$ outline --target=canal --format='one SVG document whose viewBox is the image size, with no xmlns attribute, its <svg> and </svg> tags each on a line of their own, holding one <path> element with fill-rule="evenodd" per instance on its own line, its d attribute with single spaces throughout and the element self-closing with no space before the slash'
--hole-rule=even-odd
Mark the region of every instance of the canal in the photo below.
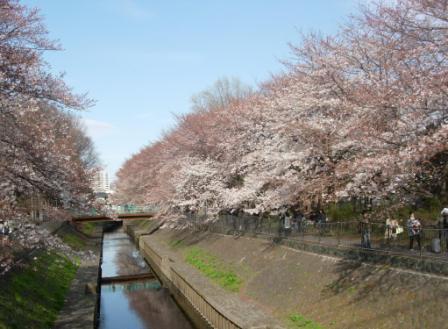
<svg viewBox="0 0 448 329">
<path fill-rule="evenodd" d="M 99 329 L 142 329 L 146 328 L 155 329 L 190 329 L 194 328 L 187 318 L 174 301 L 167 288 L 162 287 L 157 279 L 141 279 L 124 282 L 114 282 L 101 285 Z M 125 276 L 150 274 L 151 270 L 127 234 L 120 228 L 114 231 L 104 234 L 103 245 L 102 278 L 113 278 Z"/>
</svg>

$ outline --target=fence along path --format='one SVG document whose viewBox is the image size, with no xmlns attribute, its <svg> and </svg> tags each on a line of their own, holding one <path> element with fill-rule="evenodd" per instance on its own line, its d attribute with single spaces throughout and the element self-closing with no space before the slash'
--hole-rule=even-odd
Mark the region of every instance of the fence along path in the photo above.
<svg viewBox="0 0 448 329">
<path fill-rule="evenodd" d="M 421 247 L 419 250 L 417 241 L 414 241 L 414 250 L 409 250 L 409 239 L 407 228 L 403 226 L 403 230 L 399 235 L 384 223 L 373 222 L 369 224 L 371 248 L 365 248 L 361 243 L 361 229 L 358 221 L 317 223 L 310 221 L 296 221 L 292 220 L 289 228 L 285 228 L 281 221 L 277 218 L 246 215 L 241 216 L 229 215 L 220 215 L 216 221 L 192 214 L 188 214 L 187 218 L 195 230 L 207 230 L 217 233 L 232 234 L 236 236 L 245 235 L 252 235 L 263 236 L 269 239 L 286 239 L 333 247 L 342 247 L 352 249 L 366 249 L 372 252 L 379 252 L 406 256 L 416 258 L 428 258 L 448 263 L 448 251 L 447 242 L 444 237 L 448 235 L 448 231 L 436 228 L 422 228 L 420 235 L 421 239 Z M 441 252 L 433 252 L 433 239 L 440 239 Z"/>
</svg>

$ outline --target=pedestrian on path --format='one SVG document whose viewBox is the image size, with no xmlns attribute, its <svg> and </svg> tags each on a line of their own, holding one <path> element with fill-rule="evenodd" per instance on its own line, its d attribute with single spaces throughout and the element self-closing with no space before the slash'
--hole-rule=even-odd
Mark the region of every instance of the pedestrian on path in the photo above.
<svg viewBox="0 0 448 329">
<path fill-rule="evenodd" d="M 291 221 L 292 217 L 290 216 L 289 211 L 285 206 L 284 208 L 280 210 L 280 220 L 279 235 L 284 235 L 286 238 L 290 234 L 292 229 L 291 225 Z"/>
<path fill-rule="evenodd" d="M 361 235 L 361 247 L 364 248 L 371 249 L 371 243 L 370 239 L 371 229 L 371 225 L 368 218 L 366 214 L 364 213 L 362 218 L 359 223 L 359 231 Z"/>
<path fill-rule="evenodd" d="M 389 241 L 392 240 L 396 240 L 399 234 L 403 231 L 403 228 L 401 227 L 396 219 L 391 219 L 389 216 L 386 220 L 385 240 Z"/>
<path fill-rule="evenodd" d="M 421 241 L 420 237 L 421 229 L 421 224 L 419 220 L 415 218 L 415 217 L 414 213 L 411 213 L 409 218 L 407 222 L 408 234 L 410 239 L 410 243 L 409 250 L 414 250 L 413 247 L 414 240 L 416 240 L 417 241 L 419 250 L 421 250 Z"/>
<path fill-rule="evenodd" d="M 448 207 L 445 207 L 441 212 L 441 216 L 440 225 L 439 225 L 441 230 L 440 239 L 441 244 L 443 239 L 444 239 L 446 243 L 446 248 L 448 251 Z"/>
<path fill-rule="evenodd" d="M 9 243 L 9 237 L 10 229 L 8 221 L 0 221 L 0 237 L 1 243 L 0 243 L 2 247 L 7 246 Z"/>
<path fill-rule="evenodd" d="M 292 230 L 292 226 L 291 225 L 292 223 L 291 218 L 292 220 L 292 216 L 290 216 L 288 211 L 287 211 L 284 216 L 284 224 L 285 236 L 289 236 Z"/>
</svg>

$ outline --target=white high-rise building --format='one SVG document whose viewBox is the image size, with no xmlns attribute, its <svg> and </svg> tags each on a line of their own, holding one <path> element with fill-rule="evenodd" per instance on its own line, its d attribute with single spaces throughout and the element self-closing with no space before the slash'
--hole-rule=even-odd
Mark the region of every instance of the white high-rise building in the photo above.
<svg viewBox="0 0 448 329">
<path fill-rule="evenodd" d="M 104 169 L 100 168 L 95 174 L 93 179 L 92 186 L 93 189 L 95 193 L 107 193 L 107 194 L 111 193 L 110 185 L 109 180 L 108 174 Z"/>
</svg>

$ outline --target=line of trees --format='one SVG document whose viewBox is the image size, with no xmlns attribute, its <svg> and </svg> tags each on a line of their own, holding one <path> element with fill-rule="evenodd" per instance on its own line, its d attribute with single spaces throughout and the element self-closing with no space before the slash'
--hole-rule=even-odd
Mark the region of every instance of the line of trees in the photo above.
<svg viewBox="0 0 448 329">
<path fill-rule="evenodd" d="M 8 219 L 28 209 L 22 209 L 29 199 L 37 197 L 58 206 L 83 206 L 91 200 L 90 177 L 98 164 L 98 160 L 92 143 L 79 119 L 75 116 L 73 110 L 82 110 L 93 103 L 84 95 L 77 95 L 64 83 L 63 76 L 50 73 L 50 68 L 43 58 L 44 52 L 62 49 L 57 43 L 48 39 L 48 34 L 37 9 L 29 9 L 15 0 L 0 0 L 0 219 Z"/>
<path fill-rule="evenodd" d="M 285 62 L 285 72 L 262 84 L 256 92 L 229 80 L 221 80 L 214 86 L 195 97 L 192 112 L 178 117 L 176 126 L 158 141 L 144 148 L 125 163 L 117 174 L 117 198 L 120 202 L 155 203 L 171 207 L 196 208 L 207 204 L 209 210 L 218 211 L 235 208 L 254 213 L 265 212 L 286 205 L 305 208 L 313 204 L 360 198 L 408 200 L 417 196 L 446 193 L 448 172 L 448 102 L 448 0 L 398 0 L 373 3 L 362 7 L 333 37 L 314 34 L 303 35 L 299 44 L 290 46 L 295 59 Z"/>
</svg>

